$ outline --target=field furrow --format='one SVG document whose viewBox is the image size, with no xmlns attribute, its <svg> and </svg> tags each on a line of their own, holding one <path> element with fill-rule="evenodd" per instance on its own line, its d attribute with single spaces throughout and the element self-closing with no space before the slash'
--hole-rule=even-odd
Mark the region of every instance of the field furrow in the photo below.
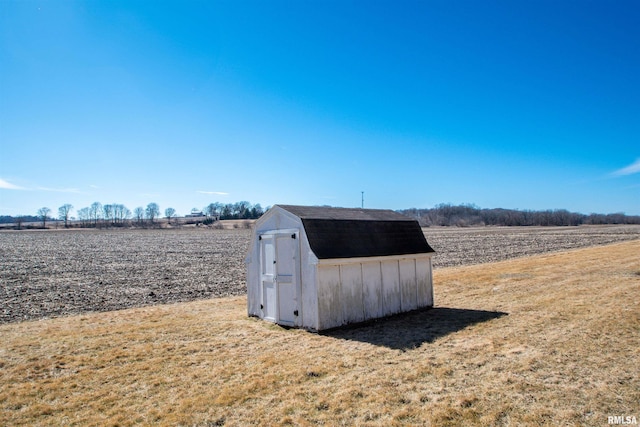
<svg viewBox="0 0 640 427">
<path fill-rule="evenodd" d="M 222 230 L 199 228 L 182 229 L 6 231 L 0 233 L 0 323 L 84 313 L 94 311 L 106 311 L 160 304 L 238 295 L 246 293 L 244 258 L 251 234 L 247 229 Z M 640 226 L 583 226 L 577 227 L 424 228 L 428 241 L 437 252 L 433 262 L 436 268 L 484 263 L 537 254 L 636 239 L 640 239 Z"/>
</svg>

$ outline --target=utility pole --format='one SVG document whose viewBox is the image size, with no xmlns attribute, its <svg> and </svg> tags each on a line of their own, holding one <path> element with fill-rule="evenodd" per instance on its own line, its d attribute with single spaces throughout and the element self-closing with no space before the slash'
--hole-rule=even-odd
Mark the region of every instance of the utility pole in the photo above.
<svg viewBox="0 0 640 427">
<path fill-rule="evenodd" d="M 364 191 L 361 191 L 361 207 L 363 210 L 364 206 Z"/>
</svg>

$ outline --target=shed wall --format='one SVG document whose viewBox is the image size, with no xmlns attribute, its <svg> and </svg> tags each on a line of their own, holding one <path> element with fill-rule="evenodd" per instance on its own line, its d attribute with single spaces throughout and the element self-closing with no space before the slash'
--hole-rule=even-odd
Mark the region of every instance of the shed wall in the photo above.
<svg viewBox="0 0 640 427">
<path fill-rule="evenodd" d="M 381 264 L 380 262 L 374 262 L 372 263 L 365 263 L 361 264 L 362 268 L 363 295 L 364 317 L 368 319 L 384 316 L 383 294 Z"/>
<path fill-rule="evenodd" d="M 341 280 L 342 296 L 343 322 L 346 324 L 360 322 L 364 320 L 364 296 L 363 289 L 362 266 L 359 262 L 354 264 L 347 264 L 340 266 Z"/>
<path fill-rule="evenodd" d="M 354 261 L 344 260 L 323 260 L 318 264 L 317 273 L 318 299 L 318 329 L 325 329 L 382 317 L 433 305 L 430 254 L 412 257 L 378 257 L 370 261 L 361 258 Z"/>
<path fill-rule="evenodd" d="M 417 291 L 416 280 L 415 259 L 405 259 L 399 261 L 400 285 L 401 307 L 401 311 L 406 311 L 415 310 L 417 307 Z"/>
<path fill-rule="evenodd" d="M 434 305 L 432 279 L 432 259 L 429 257 L 428 259 L 416 260 L 416 274 L 417 282 L 418 304 L 422 307 L 430 307 Z"/>
<path fill-rule="evenodd" d="M 383 312 L 385 316 L 401 312 L 400 282 L 399 284 L 399 269 L 397 260 L 381 261 L 383 296 Z"/>
<path fill-rule="evenodd" d="M 328 328 L 345 324 L 344 320 L 342 296 L 342 286 L 340 276 L 340 265 L 318 265 L 317 271 L 318 299 L 318 330 Z"/>
</svg>

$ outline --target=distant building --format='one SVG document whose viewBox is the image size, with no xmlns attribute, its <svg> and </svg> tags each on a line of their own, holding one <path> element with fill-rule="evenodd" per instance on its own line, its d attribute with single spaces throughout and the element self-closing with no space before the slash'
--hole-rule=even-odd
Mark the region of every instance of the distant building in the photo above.
<svg viewBox="0 0 640 427">
<path fill-rule="evenodd" d="M 191 219 L 208 220 L 215 222 L 220 220 L 220 214 L 218 213 L 214 213 L 213 215 L 209 216 L 205 215 L 202 211 L 193 211 L 189 214 L 185 215 L 186 220 L 187 219 Z"/>
</svg>

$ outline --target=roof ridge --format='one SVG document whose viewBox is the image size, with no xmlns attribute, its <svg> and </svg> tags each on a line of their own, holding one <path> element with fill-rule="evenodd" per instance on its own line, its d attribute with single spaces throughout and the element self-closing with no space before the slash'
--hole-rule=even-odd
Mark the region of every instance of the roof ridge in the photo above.
<svg viewBox="0 0 640 427">
<path fill-rule="evenodd" d="M 282 205 L 274 205 L 295 215 L 301 218 L 314 219 L 343 220 L 378 221 L 415 221 L 415 220 L 400 213 L 389 209 L 350 208 L 323 206 Z"/>
</svg>

